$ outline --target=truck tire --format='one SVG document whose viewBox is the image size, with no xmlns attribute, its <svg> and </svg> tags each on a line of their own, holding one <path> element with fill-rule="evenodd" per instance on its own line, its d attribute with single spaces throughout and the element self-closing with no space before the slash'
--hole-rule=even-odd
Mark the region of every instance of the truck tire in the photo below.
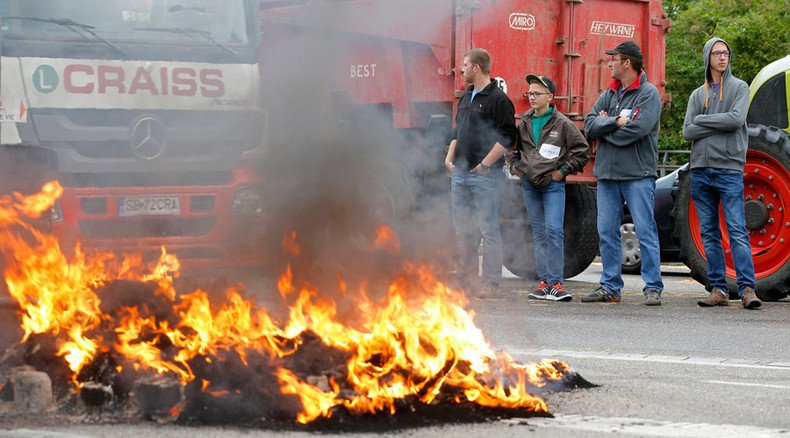
<svg viewBox="0 0 790 438">
<path fill-rule="evenodd" d="M 622 260 L 621 269 L 623 274 L 640 274 L 642 261 L 641 256 L 641 250 L 637 236 L 635 226 L 630 215 L 626 215 L 624 218 L 620 227 L 620 232 L 622 251 Z"/>
<path fill-rule="evenodd" d="M 749 231 L 757 284 L 756 293 L 763 301 L 775 301 L 786 297 L 790 291 L 790 213 L 790 136 L 777 128 L 760 125 L 749 125 L 749 145 L 744 177 L 747 227 Z M 707 284 L 705 260 L 697 215 L 690 196 L 690 173 L 682 170 L 673 213 L 675 221 L 674 236 L 679 243 L 681 260 L 690 270 L 693 278 L 703 284 Z M 727 252 L 730 248 L 723 216 L 720 220 L 723 238 L 722 245 L 725 252 L 726 272 L 731 298 L 737 298 L 737 286 L 735 282 L 735 272 L 731 257 Z"/>
<path fill-rule="evenodd" d="M 564 278 L 570 278 L 582 272 L 592 263 L 598 252 L 598 238 L 596 224 L 597 209 L 594 189 L 588 186 L 568 184 L 566 188 L 566 204 L 564 222 Z M 536 276 L 531 226 L 526 214 L 519 184 L 508 181 L 505 185 L 502 196 L 501 225 L 503 239 L 504 265 L 512 273 L 526 280 L 535 280 Z"/>
</svg>

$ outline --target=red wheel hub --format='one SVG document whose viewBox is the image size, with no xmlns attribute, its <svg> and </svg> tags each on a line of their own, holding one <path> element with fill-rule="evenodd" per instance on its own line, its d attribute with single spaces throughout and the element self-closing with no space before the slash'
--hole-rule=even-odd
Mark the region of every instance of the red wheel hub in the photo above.
<svg viewBox="0 0 790 438">
<path fill-rule="evenodd" d="M 756 277 L 763 278 L 772 274 L 790 259 L 790 211 L 790 172 L 779 162 L 769 155 L 750 149 L 747 153 L 747 161 L 744 171 L 744 191 L 747 228 L 749 232 Z M 731 278 L 736 278 L 732 257 L 729 237 L 726 228 L 723 213 L 720 206 L 719 210 L 720 226 L 722 233 L 722 246 L 725 253 L 726 267 L 726 275 Z M 689 224 L 692 238 L 700 254 L 705 254 L 700 234 L 699 220 L 694 203 L 690 199 Z"/>
</svg>

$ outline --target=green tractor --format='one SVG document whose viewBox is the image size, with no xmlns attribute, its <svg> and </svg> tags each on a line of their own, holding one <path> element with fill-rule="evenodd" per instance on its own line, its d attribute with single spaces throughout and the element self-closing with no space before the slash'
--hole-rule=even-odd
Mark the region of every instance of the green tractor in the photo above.
<svg viewBox="0 0 790 438">
<path fill-rule="evenodd" d="M 790 55 L 765 66 L 757 75 L 750 86 L 750 105 L 747 117 L 749 140 L 749 147 L 744 171 L 746 224 L 749 231 L 757 281 L 756 293 L 763 301 L 775 301 L 790 295 L 790 125 Z M 674 235 L 680 247 L 680 258 L 691 270 L 692 277 L 702 283 L 706 282 L 705 258 L 696 211 L 690 198 L 690 176 L 687 170 L 680 169 L 673 214 L 675 223 Z M 735 272 L 732 262 L 729 240 L 722 215 L 721 220 L 723 247 L 727 264 L 727 274 L 731 295 L 735 294 Z"/>
</svg>

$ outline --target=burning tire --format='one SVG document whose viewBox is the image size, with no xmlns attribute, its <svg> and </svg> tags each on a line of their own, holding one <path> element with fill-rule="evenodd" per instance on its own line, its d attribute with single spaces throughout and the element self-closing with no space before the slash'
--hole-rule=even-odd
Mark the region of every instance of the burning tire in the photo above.
<svg viewBox="0 0 790 438">
<path fill-rule="evenodd" d="M 594 189 L 588 186 L 568 184 L 566 188 L 566 197 L 564 239 L 565 250 L 564 259 L 564 277 L 569 278 L 577 275 L 585 270 L 592 262 L 598 251 L 598 238 L 596 226 L 597 209 Z M 526 214 L 520 186 L 513 183 L 507 183 L 502 195 L 501 222 L 505 267 L 511 272 L 521 278 L 530 280 L 536 278 L 531 226 Z"/>
<path fill-rule="evenodd" d="M 790 211 L 790 136 L 777 128 L 760 125 L 749 125 L 749 147 L 744 173 L 746 225 L 749 232 L 757 282 L 756 293 L 761 300 L 775 301 L 787 297 L 790 287 Z M 690 196 L 690 173 L 686 171 L 681 173 L 679 186 L 673 214 L 676 222 L 674 236 L 678 241 L 681 249 L 680 256 L 684 264 L 690 268 L 692 277 L 703 284 L 707 283 L 704 252 L 697 213 Z M 735 272 L 730 251 L 730 245 L 723 216 L 720 212 L 720 224 L 722 231 L 722 246 L 725 252 L 726 272 L 731 297 L 737 298 L 737 287 L 735 283 Z"/>
</svg>

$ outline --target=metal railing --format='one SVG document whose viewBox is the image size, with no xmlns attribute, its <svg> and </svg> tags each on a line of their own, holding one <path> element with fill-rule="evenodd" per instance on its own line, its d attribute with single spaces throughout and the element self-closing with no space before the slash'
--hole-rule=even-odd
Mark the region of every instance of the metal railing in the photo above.
<svg viewBox="0 0 790 438">
<path fill-rule="evenodd" d="M 661 177 L 671 173 L 678 168 L 688 162 L 688 157 L 680 160 L 676 159 L 670 160 L 670 156 L 675 157 L 681 155 L 690 157 L 690 150 L 659 150 L 658 176 Z"/>
</svg>

